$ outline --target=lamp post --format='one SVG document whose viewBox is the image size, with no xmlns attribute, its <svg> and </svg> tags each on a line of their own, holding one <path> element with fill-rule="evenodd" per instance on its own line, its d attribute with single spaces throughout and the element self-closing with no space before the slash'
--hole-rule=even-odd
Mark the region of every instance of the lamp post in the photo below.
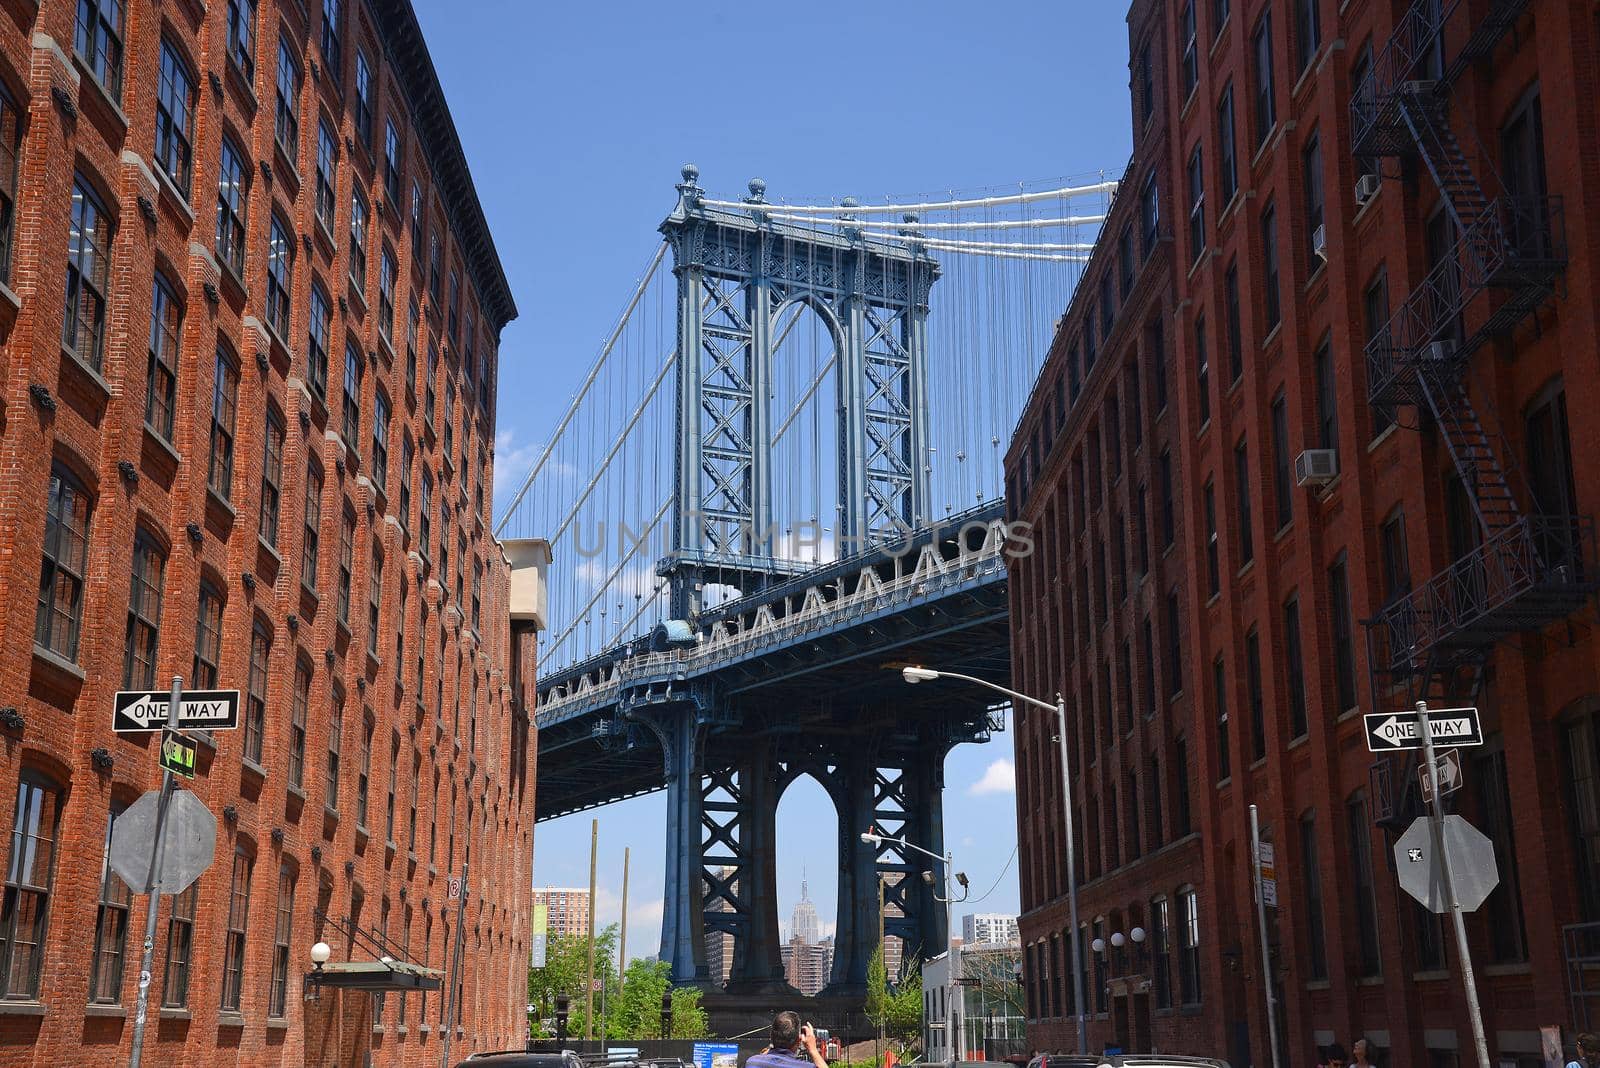
<svg viewBox="0 0 1600 1068">
<path fill-rule="evenodd" d="M 1072 782 L 1067 748 L 1065 700 L 1059 693 L 1054 704 L 1037 699 L 975 676 L 908 665 L 902 669 L 902 677 L 909 684 L 946 679 L 953 679 L 974 684 L 1005 695 L 1012 699 L 1037 708 L 1055 712 L 1062 784 L 1070 924 L 1069 934 L 1079 1054 L 1087 1054 L 1087 1022 L 1082 972 L 1079 966 L 1081 949 L 1079 934 Z"/>
<path fill-rule="evenodd" d="M 959 984 L 959 954 L 953 922 L 953 905 L 957 899 L 953 898 L 951 887 L 953 860 L 948 849 L 942 856 L 908 841 L 904 836 L 897 839 L 880 835 L 870 830 L 860 834 L 861 841 L 874 846 L 887 842 L 902 851 L 914 851 L 943 864 L 945 893 L 942 898 L 935 892 L 933 898 L 946 906 L 947 928 L 947 962 L 949 966 L 951 988 L 954 995 L 950 1000 L 951 1018 L 947 1033 L 952 1052 L 951 1061 L 962 1059 L 956 1044 L 961 1039 L 961 1001 L 962 989 Z M 965 874 L 954 873 L 963 888 L 963 901 L 966 896 L 967 880 Z M 924 879 L 931 883 L 932 872 L 923 872 Z"/>
</svg>

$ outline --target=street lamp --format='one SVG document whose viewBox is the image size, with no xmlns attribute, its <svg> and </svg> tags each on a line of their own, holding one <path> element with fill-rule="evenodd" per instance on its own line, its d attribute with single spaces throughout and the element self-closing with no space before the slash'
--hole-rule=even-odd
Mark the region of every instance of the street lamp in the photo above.
<svg viewBox="0 0 1600 1068">
<path fill-rule="evenodd" d="M 1064 698 L 1058 693 L 1054 705 L 974 676 L 916 666 L 904 666 L 901 673 L 905 683 L 914 684 L 941 679 L 952 679 L 971 683 L 1005 695 L 1015 701 L 1055 713 L 1062 783 L 1070 923 L 1069 938 L 1073 962 L 1072 973 L 1077 1021 L 1078 1053 L 1087 1054 L 1087 1022 L 1082 972 L 1075 964 L 1080 958 L 1080 948 L 1074 834 L 1073 795 L 1070 764 L 1068 759 L 1066 729 L 1066 710 Z"/>
<path fill-rule="evenodd" d="M 951 1044 L 952 1061 L 961 1059 L 958 1043 L 962 1036 L 960 1002 L 962 990 L 959 984 L 959 953 L 953 923 L 953 904 L 958 900 L 965 900 L 968 893 L 967 874 L 953 871 L 953 859 L 948 850 L 942 856 L 908 841 L 903 835 L 898 839 L 881 835 L 870 829 L 859 835 L 861 842 L 875 847 L 887 843 L 902 851 L 914 851 L 944 865 L 945 894 L 942 898 L 934 891 L 934 900 L 946 906 L 947 930 L 947 955 L 953 996 L 951 1000 L 951 1020 L 946 1032 Z M 961 899 L 953 898 L 951 887 L 952 874 L 964 892 Z M 923 871 L 922 876 L 925 883 L 933 885 L 933 872 Z"/>
</svg>

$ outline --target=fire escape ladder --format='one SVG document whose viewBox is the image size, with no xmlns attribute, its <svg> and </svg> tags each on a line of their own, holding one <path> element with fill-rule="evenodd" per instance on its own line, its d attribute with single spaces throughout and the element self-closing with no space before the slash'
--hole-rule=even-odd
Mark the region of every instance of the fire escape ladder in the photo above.
<svg viewBox="0 0 1600 1068">
<path fill-rule="evenodd" d="M 1487 10 L 1462 47 L 1445 71 L 1445 81 L 1452 85 L 1472 62 L 1490 57 L 1500 41 L 1515 25 L 1530 5 L 1531 0 L 1490 0 Z"/>
<path fill-rule="evenodd" d="M 1424 365 L 1418 371 L 1421 392 L 1436 421 L 1483 531 L 1485 542 L 1492 542 L 1520 521 L 1522 514 L 1508 476 L 1460 378 L 1453 371 L 1453 364 L 1437 370 Z"/>
<path fill-rule="evenodd" d="M 1500 194 L 1498 178 L 1476 139 L 1471 137 L 1476 169 L 1448 122 L 1448 98 L 1438 93 L 1439 84 L 1431 82 L 1407 82 L 1398 93 L 1400 114 L 1440 192 L 1462 238 L 1459 251 L 1463 253 L 1466 270 L 1484 277 L 1491 273 L 1490 265 L 1502 258 L 1505 243 L 1500 214 L 1494 202 Z"/>
</svg>

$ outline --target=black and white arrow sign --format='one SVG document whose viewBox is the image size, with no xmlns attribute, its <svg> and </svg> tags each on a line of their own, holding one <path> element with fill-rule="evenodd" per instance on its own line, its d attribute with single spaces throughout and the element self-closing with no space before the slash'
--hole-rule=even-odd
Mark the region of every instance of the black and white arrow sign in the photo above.
<svg viewBox="0 0 1600 1068">
<path fill-rule="evenodd" d="M 1423 749 L 1418 713 L 1408 712 L 1368 714 L 1364 717 L 1368 749 L 1375 753 Z M 1484 744 L 1477 708 L 1429 709 L 1430 734 L 1435 745 L 1475 746 Z"/>
<path fill-rule="evenodd" d="M 179 729 L 230 729 L 238 727 L 239 690 L 217 690 L 213 691 L 184 691 L 177 721 Z M 120 733 L 152 732 L 161 730 L 166 724 L 170 693 L 163 691 L 122 691 L 115 694 L 113 731 Z"/>
</svg>

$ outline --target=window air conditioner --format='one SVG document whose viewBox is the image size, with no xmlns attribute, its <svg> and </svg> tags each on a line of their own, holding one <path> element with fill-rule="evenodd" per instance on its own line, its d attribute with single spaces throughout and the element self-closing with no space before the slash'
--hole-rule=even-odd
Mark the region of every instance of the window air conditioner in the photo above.
<svg viewBox="0 0 1600 1068">
<path fill-rule="evenodd" d="M 1358 206 L 1363 206 L 1376 196 L 1380 188 L 1380 177 L 1376 174 L 1366 174 L 1359 177 L 1355 187 L 1355 199 Z"/>
<path fill-rule="evenodd" d="M 1425 348 L 1426 359 L 1435 362 L 1443 362 L 1449 359 L 1452 353 L 1452 344 L 1444 341 L 1434 341 L 1427 344 Z"/>
<path fill-rule="evenodd" d="M 1338 474 L 1339 469 L 1337 451 L 1332 449 L 1311 449 L 1300 452 L 1295 461 L 1295 472 L 1296 484 L 1300 486 L 1325 484 L 1332 481 Z"/>
<path fill-rule="evenodd" d="M 1311 240 L 1312 252 L 1325 262 L 1327 258 L 1326 241 L 1326 229 L 1325 224 L 1317 227 L 1313 232 Z"/>
</svg>

